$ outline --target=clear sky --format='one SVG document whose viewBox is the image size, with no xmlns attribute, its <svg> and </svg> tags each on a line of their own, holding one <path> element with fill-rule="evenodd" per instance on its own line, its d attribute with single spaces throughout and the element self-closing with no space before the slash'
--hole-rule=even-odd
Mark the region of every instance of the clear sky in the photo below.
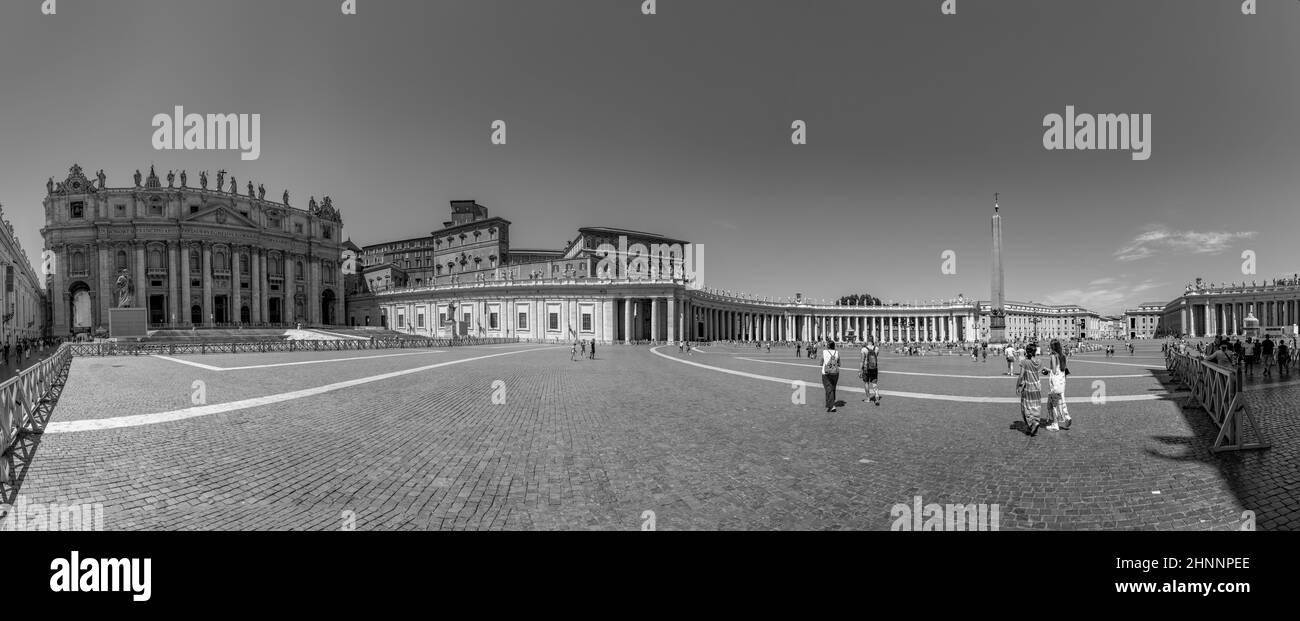
<svg viewBox="0 0 1300 621">
<path fill-rule="evenodd" d="M 46 178 L 62 179 L 74 161 L 124 187 L 137 168 L 201 170 L 224 168 L 240 180 L 264 183 L 271 198 L 289 188 L 296 206 L 329 193 L 343 212 L 346 234 L 361 245 L 424 235 L 445 220 L 450 200 L 472 198 L 513 222 L 514 246 L 560 247 L 585 225 L 653 231 L 705 245 L 706 285 L 761 295 L 828 298 L 865 291 L 888 301 L 989 295 L 992 193 L 1002 193 L 1008 299 L 1083 304 L 1103 313 L 1179 295 L 1190 279 L 1241 280 L 1242 250 L 1256 251 L 1259 280 L 1300 271 L 1295 199 L 1300 193 L 1300 3 L 1259 0 L 1259 16 L 1243 16 L 1235 0 L 958 0 L 957 16 L 940 16 L 940 0 L 658 0 L 658 15 L 642 16 L 639 0 L 358 0 L 359 16 L 344 17 L 338 0 L 60 0 L 57 16 L 41 16 L 39 0 L 5 0 L 0 15 L 0 200 L 36 265 Z M 245 163 L 236 152 L 154 151 L 150 119 L 179 104 L 189 112 L 262 114 L 261 159 Z M 1069 105 L 1081 112 L 1152 114 L 1151 159 L 1137 162 L 1121 151 L 1046 151 L 1042 119 Z M 490 145 L 491 122 L 508 122 L 508 145 Z M 795 119 L 808 123 L 808 145 L 790 144 Z M 945 249 L 957 254 L 957 274 L 939 272 Z"/>
</svg>

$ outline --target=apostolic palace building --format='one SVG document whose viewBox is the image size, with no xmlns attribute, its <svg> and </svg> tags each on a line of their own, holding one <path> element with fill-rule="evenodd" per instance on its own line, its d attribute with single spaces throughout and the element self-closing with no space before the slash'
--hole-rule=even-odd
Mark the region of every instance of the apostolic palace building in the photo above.
<svg viewBox="0 0 1300 621">
<path fill-rule="evenodd" d="M 103 170 L 90 179 L 74 164 L 63 181 L 48 180 L 43 235 L 46 250 L 54 253 L 49 284 L 53 336 L 64 336 L 108 326 L 108 308 L 119 306 L 147 307 L 150 327 L 318 324 L 340 324 L 345 306 L 341 275 L 342 219 L 327 196 L 320 205 L 312 197 L 306 210 L 289 206 L 289 193 L 285 191 L 280 202 L 266 199 L 264 187 L 249 182 L 244 194 L 233 176 L 226 182 L 226 171 L 217 172 L 215 186 L 210 188 L 206 171 L 200 174 L 195 188 L 185 171 L 167 173 L 165 186 L 152 168 L 146 178 L 136 171 L 131 186 L 109 187 Z"/>
<path fill-rule="evenodd" d="M 973 342 L 987 338 L 989 303 L 960 297 L 923 303 L 853 306 L 813 303 L 799 297 L 783 300 L 763 299 L 703 286 L 704 257 L 701 246 L 651 233 L 599 227 L 580 228 L 570 243 L 559 249 L 522 249 L 511 246 L 510 221 L 489 214 L 487 208 L 471 200 L 451 202 L 451 217 L 429 235 L 362 247 L 358 272 L 349 288 L 347 315 L 349 325 L 383 327 L 426 336 L 516 337 L 526 340 L 561 341 L 583 339 L 607 343 L 634 340 L 670 341 L 693 340 L 800 341 L 830 337 L 847 341 L 870 337 L 886 342 Z M 1076 306 L 1006 303 L 1008 336 L 1015 338 L 1099 338 L 1101 327 L 1098 314 Z"/>
<path fill-rule="evenodd" d="M 24 339 L 37 338 L 45 335 L 45 307 L 42 283 L 31 266 L 29 258 L 14 232 L 13 226 L 0 212 L 0 263 L 3 267 L 3 286 L 0 291 L 0 348 L 7 344 L 12 346 Z"/>
</svg>

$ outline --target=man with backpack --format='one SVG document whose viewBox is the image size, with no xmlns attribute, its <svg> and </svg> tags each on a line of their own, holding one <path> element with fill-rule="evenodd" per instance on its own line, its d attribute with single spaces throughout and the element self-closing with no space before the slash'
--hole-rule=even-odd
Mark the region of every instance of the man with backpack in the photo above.
<svg viewBox="0 0 1300 621">
<path fill-rule="evenodd" d="M 825 404 L 827 413 L 837 412 L 837 401 L 836 390 L 839 377 L 839 370 L 840 364 L 839 353 L 835 348 L 835 342 L 828 339 L 826 343 L 826 348 L 822 353 L 822 363 L 821 368 L 823 385 L 825 392 Z"/>
</svg>

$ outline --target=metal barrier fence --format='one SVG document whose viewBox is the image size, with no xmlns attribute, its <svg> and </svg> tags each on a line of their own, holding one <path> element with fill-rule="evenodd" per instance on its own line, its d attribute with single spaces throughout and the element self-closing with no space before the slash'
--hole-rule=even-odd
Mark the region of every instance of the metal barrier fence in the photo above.
<svg viewBox="0 0 1300 621">
<path fill-rule="evenodd" d="M 1246 406 L 1241 395 L 1242 381 L 1239 370 L 1210 362 L 1184 354 L 1169 352 L 1166 356 L 1166 367 L 1174 380 L 1190 389 L 1191 394 L 1187 403 L 1187 407 L 1200 407 L 1206 411 L 1220 430 L 1211 449 L 1215 452 L 1270 448 L 1269 444 L 1262 442 L 1263 437 L 1253 416 Z M 1252 432 L 1258 442 L 1246 442 L 1245 437 L 1248 430 Z"/>
<path fill-rule="evenodd" d="M 10 485 L 12 453 L 22 433 L 34 431 L 34 416 L 54 386 L 54 380 L 60 376 L 71 358 L 71 344 L 63 344 L 50 356 L 36 363 L 0 385 L 0 482 Z"/>
<path fill-rule="evenodd" d="M 517 338 L 406 339 L 394 338 L 375 338 L 377 339 L 260 341 L 219 343 L 204 342 L 194 343 L 77 343 L 65 344 L 72 356 L 111 356 L 246 353 L 317 351 L 341 351 L 387 349 L 420 349 L 480 345 L 508 344 L 518 342 Z"/>
</svg>

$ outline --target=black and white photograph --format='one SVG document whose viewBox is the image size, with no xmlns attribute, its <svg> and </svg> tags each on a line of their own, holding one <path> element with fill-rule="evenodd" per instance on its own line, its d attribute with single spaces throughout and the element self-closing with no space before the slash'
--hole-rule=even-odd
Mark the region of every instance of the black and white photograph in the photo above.
<svg viewBox="0 0 1300 621">
<path fill-rule="evenodd" d="M 0 451 L 0 543 L 42 546 L 22 574 L 55 602 L 175 602 L 175 549 L 249 548 L 242 562 L 260 576 L 278 544 L 337 550 L 331 562 L 375 563 L 395 549 L 447 546 L 473 556 L 502 540 L 486 531 L 570 533 L 559 543 L 530 533 L 510 545 L 576 545 L 581 532 L 627 533 L 635 542 L 583 542 L 586 547 L 710 545 L 676 540 L 675 532 L 824 533 L 816 548 L 875 549 L 918 563 L 926 546 L 970 546 L 974 558 L 1030 547 L 1040 587 L 1140 601 L 1247 603 L 1265 595 L 1260 531 L 1300 531 L 1300 1 L 1262 0 L 4 0 L 0 5 Z M 732 545 L 800 548 L 809 544 L 762 539 Z M 1170 535 L 1159 554 L 1129 547 Z"/>
</svg>

